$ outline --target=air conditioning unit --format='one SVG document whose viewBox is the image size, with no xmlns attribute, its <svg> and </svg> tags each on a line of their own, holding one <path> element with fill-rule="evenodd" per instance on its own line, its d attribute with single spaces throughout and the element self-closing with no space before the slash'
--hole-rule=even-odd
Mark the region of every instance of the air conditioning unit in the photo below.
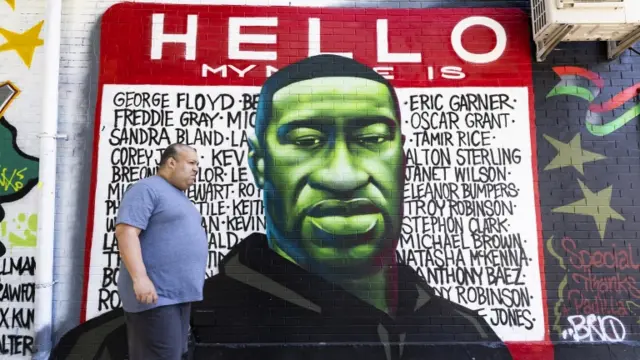
<svg viewBox="0 0 640 360">
<path fill-rule="evenodd" d="M 537 50 L 537 61 L 543 61 L 547 56 L 560 42 L 579 41 L 608 41 L 608 58 L 612 59 L 618 56 L 640 39 L 640 0 L 531 0 L 533 34 Z"/>
</svg>

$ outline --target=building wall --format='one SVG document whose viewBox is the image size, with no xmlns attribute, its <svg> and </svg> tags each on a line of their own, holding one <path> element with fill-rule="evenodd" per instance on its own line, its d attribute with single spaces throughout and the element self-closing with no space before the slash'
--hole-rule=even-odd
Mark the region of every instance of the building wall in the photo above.
<svg viewBox="0 0 640 360">
<path fill-rule="evenodd" d="M 44 31 L 44 9 L 42 4 L 9 1 L 0 3 L 0 179 L 0 301 L 2 305 L 0 311 L 0 357 L 19 357 L 30 354 L 34 347 L 35 262 L 35 250 L 38 243 L 38 156 L 39 144 L 38 137 L 42 92 L 39 82 L 42 71 L 42 39 Z M 54 179 L 42 179 L 42 181 L 54 181 Z"/>
<path fill-rule="evenodd" d="M 516 55 L 502 63 L 499 71 L 489 76 L 483 66 L 464 64 L 464 72 L 484 79 L 464 86 L 520 86 L 526 89 L 519 99 L 531 98 L 530 104 L 512 111 L 520 126 L 495 134 L 497 147 L 506 147 L 514 140 L 523 151 L 523 165 L 506 169 L 515 172 L 510 181 L 531 191 L 519 196 L 519 211 L 507 221 L 530 244 L 524 245 L 525 265 L 518 266 L 524 285 L 494 285 L 497 290 L 510 288 L 531 292 L 530 316 L 505 304 L 492 307 L 511 316 L 512 324 L 493 325 L 488 307 L 480 301 L 448 295 L 446 288 L 471 288 L 472 284 L 429 283 L 442 296 L 480 313 L 510 350 L 514 359 L 530 359 L 533 353 L 541 359 L 581 356 L 635 358 L 630 342 L 637 341 L 638 306 L 636 279 L 637 258 L 635 220 L 637 190 L 633 182 L 638 174 L 637 103 L 638 55 L 628 50 L 621 58 L 608 62 L 603 43 L 562 44 L 541 64 L 533 60 L 534 49 L 524 46 L 532 40 L 526 23 L 497 16 L 501 22 L 514 26 L 506 33 Z M 63 4 L 63 22 L 59 132 L 69 137 L 59 142 L 58 160 L 54 308 L 53 328 L 59 354 L 78 353 L 102 343 L 106 337 L 123 335 L 104 328 L 122 326 L 118 310 L 99 309 L 100 287 L 118 305 L 113 285 L 104 287 L 108 256 L 98 254 L 103 250 L 86 248 L 88 238 L 101 241 L 110 200 L 107 191 L 93 188 L 91 178 L 108 179 L 113 175 L 110 169 L 97 165 L 101 156 L 109 156 L 114 147 L 104 143 L 94 147 L 95 114 L 114 111 L 114 107 L 99 103 L 101 84 L 127 81 L 109 79 L 107 70 L 126 76 L 123 66 L 138 70 L 129 75 L 141 84 L 176 84 L 187 78 L 165 61 L 165 70 L 144 74 L 150 63 L 131 62 L 125 54 L 113 52 L 123 37 L 101 34 L 120 34 L 115 28 L 100 28 L 101 20 L 112 26 L 132 20 L 130 15 L 102 17 L 115 1 L 68 1 Z M 7 149 L 14 169 L 27 164 L 34 181 L 7 201 L 1 197 L 7 231 L 0 238 L 7 250 L 2 259 L 30 256 L 37 242 L 35 230 L 37 161 L 37 130 L 39 102 L 42 94 L 37 81 L 42 48 L 36 47 L 32 64 L 29 68 L 15 51 L 0 52 L 2 76 L 22 91 L 2 114 L 7 122 L 17 129 L 17 148 L 23 151 L 18 158 L 14 147 Z M 391 8 L 392 19 L 398 19 L 397 8 L 454 8 L 512 7 L 528 11 L 529 1 L 451 1 L 339 2 L 324 2 L 323 7 Z M 21 34 L 41 22 L 44 10 L 17 0 L 13 10 L 11 2 L 0 4 L 1 28 Z M 419 266 L 421 244 L 399 243 L 399 257 L 427 278 L 428 266 Z M 401 99 L 410 93 L 406 88 L 426 87 L 425 76 L 413 69 L 414 79 L 395 79 Z M 33 284 L 33 276 L 29 274 L 2 276 L 2 284 Z M 215 86 L 242 85 L 241 92 L 257 93 L 259 84 L 211 80 Z M 427 47 L 447 49 L 449 39 L 435 36 L 422 39 Z M 494 41 L 490 34 L 479 32 L 477 52 L 488 50 Z M 508 265 L 477 265 L 486 284 L 488 270 L 495 274 Z M 226 255 L 228 247 L 218 241 L 209 247 L 215 255 Z M 435 85 L 451 89 L 453 94 L 464 90 L 453 81 L 442 81 Z M 306 28 L 293 27 L 291 32 L 306 41 Z M 218 274 L 218 256 L 209 266 L 209 275 Z M 87 236 L 87 220 L 102 226 Z M 413 39 L 390 52 L 413 49 Z M 165 45 L 164 51 L 177 57 L 182 50 Z M 268 5 L 296 6 L 300 3 L 269 1 Z M 463 250 L 465 267 L 470 267 L 470 250 Z M 14 326 L 1 327 L 7 336 L 17 333 Z M 234 302 L 241 301 L 240 291 L 226 297 Z M 250 168 L 244 166 L 248 185 L 253 182 Z M 443 24 L 461 14 L 454 11 L 452 17 L 443 16 Z M 0 165 L 5 166 L 5 152 L 0 150 Z M 445 51 L 441 59 L 451 60 L 451 51 Z M 586 346 L 603 340 L 608 346 Z M 526 137 L 529 121 L 534 138 Z M 14 308 L 32 308 L 28 301 Z M 251 217 L 263 232 L 259 217 Z M 18 333 L 33 336 L 28 327 Z M 85 283 L 91 299 L 85 302 Z M 416 21 L 408 11 L 406 22 Z M 407 144 L 405 151 L 412 157 L 411 145 Z M 102 117 L 101 125 L 114 126 Z M 597 126 L 612 122 L 621 126 Z M 461 263 L 453 264 L 452 269 L 462 268 Z M 405 206 L 405 211 L 412 215 L 411 206 Z M 186 31 L 174 22 L 174 29 Z M 225 3 L 247 5 L 244 1 Z M 531 328 L 528 320 L 537 319 Z M 180 110 L 174 103 L 170 108 Z"/>
</svg>

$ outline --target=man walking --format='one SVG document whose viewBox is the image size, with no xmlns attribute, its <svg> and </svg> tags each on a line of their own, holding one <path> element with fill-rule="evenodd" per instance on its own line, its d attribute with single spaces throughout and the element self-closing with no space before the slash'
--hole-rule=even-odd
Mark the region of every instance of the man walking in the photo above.
<svg viewBox="0 0 640 360">
<path fill-rule="evenodd" d="M 198 169 L 198 156 L 193 148 L 180 144 L 172 144 L 162 153 L 157 175 L 139 181 L 126 192 L 120 205 L 116 225 L 116 235 L 122 260 L 118 281 L 118 288 L 124 311 L 128 337 L 129 359 L 134 360 L 152 359 L 165 360 L 178 360 L 186 354 L 191 302 L 201 301 L 207 257 L 207 241 L 205 232 L 201 224 L 201 215 L 184 192 L 195 182 Z"/>
</svg>

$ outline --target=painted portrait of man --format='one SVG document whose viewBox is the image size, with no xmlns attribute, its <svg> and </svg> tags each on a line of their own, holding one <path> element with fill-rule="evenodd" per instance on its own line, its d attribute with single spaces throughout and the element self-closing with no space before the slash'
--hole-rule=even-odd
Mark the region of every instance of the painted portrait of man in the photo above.
<svg viewBox="0 0 640 360">
<path fill-rule="evenodd" d="M 400 105 L 393 86 L 374 70 L 352 59 L 335 55 L 319 55 L 304 59 L 281 69 L 268 78 L 261 89 L 254 136 L 250 139 L 249 164 L 255 184 L 262 190 L 267 232 L 251 234 L 230 250 L 220 265 L 216 275 L 205 281 L 204 300 L 192 306 L 192 335 L 194 359 L 327 359 L 332 356 L 337 359 L 511 359 L 509 351 L 480 314 L 441 297 L 410 267 L 398 261 L 396 251 L 403 221 L 405 156 Z M 58 359 L 85 348 L 82 344 L 93 341 L 93 352 L 85 358 L 122 359 L 126 352 L 126 336 L 120 310 L 114 310 L 91 320 L 68 333 L 59 344 Z"/>
<path fill-rule="evenodd" d="M 205 300 L 194 306 L 193 332 L 195 343 L 217 345 L 210 347 L 196 347 L 196 357 L 240 359 L 244 356 L 265 356 L 269 358 L 327 358 L 331 356 L 380 359 L 466 358 L 469 353 L 480 359 L 511 359 L 509 353 L 495 333 L 479 314 L 440 297 L 408 266 L 397 262 L 396 252 L 402 225 L 405 160 L 399 103 L 392 85 L 372 69 L 352 59 L 334 55 L 318 55 L 282 68 L 267 80 L 261 90 L 254 137 L 250 141 L 249 163 L 256 185 L 262 188 L 267 227 L 266 234 L 253 234 L 232 249 L 219 268 L 219 274 L 209 279 L 205 286 Z M 245 347 L 224 346 L 237 343 L 250 345 Z M 269 344 L 255 348 L 249 344 Z M 490 342 L 498 347 L 486 347 Z"/>
</svg>

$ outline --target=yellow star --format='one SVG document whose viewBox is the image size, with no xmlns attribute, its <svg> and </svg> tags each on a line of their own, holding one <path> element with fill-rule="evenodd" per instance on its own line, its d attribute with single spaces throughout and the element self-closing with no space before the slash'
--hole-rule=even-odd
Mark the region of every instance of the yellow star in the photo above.
<svg viewBox="0 0 640 360">
<path fill-rule="evenodd" d="M 581 180 L 578 181 L 584 195 L 584 199 L 553 209 L 552 212 L 576 214 L 584 215 L 593 217 L 600 234 L 601 240 L 605 237 L 604 236 L 608 219 L 612 218 L 624 221 L 624 217 L 611 208 L 610 203 L 612 192 L 612 185 L 595 193 L 585 186 Z"/>
<path fill-rule="evenodd" d="M 583 163 L 605 159 L 605 156 L 599 154 L 584 150 L 581 147 L 581 136 L 579 132 L 569 143 L 564 143 L 553 138 L 545 134 L 542 136 L 559 152 L 556 156 L 544 169 L 545 171 L 564 167 L 573 166 L 580 174 L 584 175 Z"/>
<path fill-rule="evenodd" d="M 5 2 L 13 9 L 11 10 L 15 10 L 15 0 L 5 0 Z"/>
<path fill-rule="evenodd" d="M 30 68 L 36 48 L 43 45 L 44 41 L 38 37 L 44 22 L 44 21 L 41 22 L 23 33 L 16 33 L 0 27 L 0 34 L 8 41 L 0 46 L 0 52 L 14 50 L 16 51 L 27 67 Z"/>
</svg>

